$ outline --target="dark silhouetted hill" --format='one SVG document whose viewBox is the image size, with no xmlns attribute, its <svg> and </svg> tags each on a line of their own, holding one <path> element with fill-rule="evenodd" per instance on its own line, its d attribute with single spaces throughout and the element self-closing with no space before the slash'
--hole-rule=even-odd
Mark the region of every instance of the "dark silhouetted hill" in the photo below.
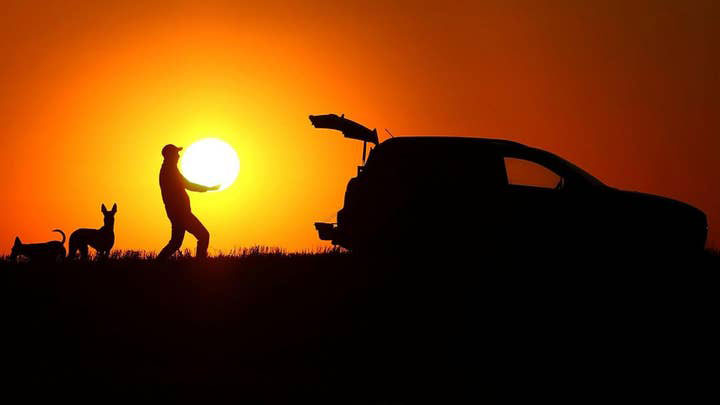
<svg viewBox="0 0 720 405">
<path fill-rule="evenodd" d="M 109 260 L 63 263 L 56 266 L 1 262 L 0 267 L 4 385 L 30 382 L 36 386 L 56 385 L 65 389 L 161 387 L 174 394 L 190 391 L 207 400 L 211 395 L 228 395 L 236 399 L 278 402 L 308 398 L 320 400 L 403 403 L 432 398 L 473 397 L 510 400 L 514 398 L 616 398 L 621 391 L 633 398 L 653 396 L 688 398 L 704 392 L 713 380 L 704 367 L 717 361 L 715 322 L 720 257 L 711 251 L 695 258 L 603 260 L 601 256 L 557 262 L 518 255 L 507 260 L 490 262 L 472 252 L 426 252 L 422 257 L 382 259 L 362 258 L 334 250 L 317 253 L 288 254 L 280 250 L 255 248 L 198 262 L 184 256 L 161 264 L 142 252 L 115 253 Z"/>
</svg>

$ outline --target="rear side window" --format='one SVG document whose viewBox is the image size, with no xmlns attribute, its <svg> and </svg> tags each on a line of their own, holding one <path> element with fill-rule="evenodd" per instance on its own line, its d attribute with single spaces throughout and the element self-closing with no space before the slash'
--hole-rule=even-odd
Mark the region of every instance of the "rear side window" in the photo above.
<svg viewBox="0 0 720 405">
<path fill-rule="evenodd" d="M 490 151 L 477 147 L 462 145 L 462 146 L 454 148 L 445 155 L 438 153 L 434 155 L 438 162 L 438 173 L 445 183 L 452 184 L 462 189 L 470 188 L 483 190 L 494 189 L 500 189 L 505 183 L 505 176 L 502 157 Z"/>
<path fill-rule="evenodd" d="M 505 184 L 505 169 L 502 156 L 494 151 L 471 142 L 453 142 L 421 143 L 416 144 L 396 145 L 381 145 L 374 150 L 366 166 L 368 172 L 377 173 L 385 181 L 389 183 L 396 182 L 398 187 L 407 188 L 417 186 L 447 191 L 452 190 L 463 192 L 472 189 L 502 188 Z"/>
<path fill-rule="evenodd" d="M 526 186 L 553 189 L 559 187 L 562 183 L 562 178 L 551 170 L 543 166 L 528 160 L 509 157 L 505 157 L 504 159 L 508 182 L 509 185 Z"/>
</svg>

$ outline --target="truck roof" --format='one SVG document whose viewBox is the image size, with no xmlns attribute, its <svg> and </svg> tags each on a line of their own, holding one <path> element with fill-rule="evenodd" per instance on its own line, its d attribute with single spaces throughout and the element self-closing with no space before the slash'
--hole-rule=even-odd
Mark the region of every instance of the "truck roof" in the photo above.
<svg viewBox="0 0 720 405">
<path fill-rule="evenodd" d="M 385 156 L 379 159 L 397 159 L 399 155 L 405 157 L 412 156 L 421 157 L 430 156 L 442 150 L 449 151 L 453 154 L 458 151 L 474 153 L 486 147 L 490 153 L 498 152 L 502 153 L 519 152 L 523 154 L 531 154 L 545 161 L 549 168 L 561 166 L 572 171 L 592 183 L 604 186 L 602 182 L 570 162 L 552 153 L 516 142 L 502 139 L 444 136 L 402 136 L 388 139 L 376 146 L 371 154 L 371 160 L 380 156 Z"/>
<path fill-rule="evenodd" d="M 529 148 L 526 145 L 513 141 L 501 139 L 483 138 L 448 136 L 401 136 L 388 139 L 380 143 L 380 145 L 402 145 L 433 146 L 461 145 L 466 144 L 494 146 L 500 146 L 520 148 Z"/>
<path fill-rule="evenodd" d="M 368 162 L 389 159 L 395 160 L 400 159 L 422 159 L 433 156 L 439 153 L 444 154 L 449 153 L 458 157 L 466 152 L 472 154 L 484 151 L 492 153 L 499 152 L 503 153 L 513 150 L 519 150 L 526 151 L 534 149 L 513 141 L 498 139 L 464 137 L 444 136 L 403 136 L 388 139 L 375 146 L 371 152 Z"/>
</svg>

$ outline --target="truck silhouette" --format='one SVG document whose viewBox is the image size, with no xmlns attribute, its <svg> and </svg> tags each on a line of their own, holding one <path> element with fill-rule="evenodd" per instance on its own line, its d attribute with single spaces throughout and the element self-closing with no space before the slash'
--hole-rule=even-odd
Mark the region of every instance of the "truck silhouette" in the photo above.
<svg viewBox="0 0 720 405">
<path fill-rule="evenodd" d="M 668 198 L 610 187 L 573 164 L 549 152 L 507 140 L 453 137 L 395 137 L 379 143 L 376 130 L 371 130 L 342 116 L 328 115 L 309 116 L 313 127 L 340 130 L 346 137 L 363 141 L 363 165 L 358 167 L 358 174 L 348 182 L 342 209 L 338 210 L 336 223 L 314 223 L 321 239 L 357 252 L 379 252 L 401 249 L 421 250 L 452 246 L 460 246 L 480 253 L 505 252 L 526 249 L 560 255 L 580 249 L 691 251 L 702 251 L 707 235 L 707 218 L 702 211 L 685 203 Z M 367 143 L 374 145 L 366 160 Z"/>
</svg>

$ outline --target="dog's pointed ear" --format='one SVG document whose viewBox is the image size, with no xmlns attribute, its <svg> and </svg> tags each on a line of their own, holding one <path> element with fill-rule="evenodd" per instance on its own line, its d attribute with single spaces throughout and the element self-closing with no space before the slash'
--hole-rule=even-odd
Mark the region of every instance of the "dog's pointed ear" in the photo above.
<svg viewBox="0 0 720 405">
<path fill-rule="evenodd" d="M 15 247 L 16 246 L 18 246 L 22 244 L 20 239 L 17 235 L 14 242 Z"/>
<path fill-rule="evenodd" d="M 104 202 L 101 206 L 101 210 L 103 214 L 107 213 L 108 212 L 104 204 Z"/>
<path fill-rule="evenodd" d="M 114 215 L 117 211 L 117 205 L 115 202 L 112 207 L 111 211 Z"/>
</svg>

